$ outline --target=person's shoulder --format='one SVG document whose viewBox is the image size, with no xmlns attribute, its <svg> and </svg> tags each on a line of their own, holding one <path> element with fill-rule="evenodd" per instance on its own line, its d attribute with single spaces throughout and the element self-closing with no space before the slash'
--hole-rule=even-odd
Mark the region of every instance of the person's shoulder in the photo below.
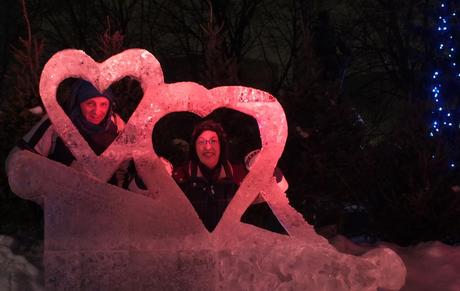
<svg viewBox="0 0 460 291">
<path fill-rule="evenodd" d="M 173 168 L 172 175 L 172 176 L 175 181 L 180 184 L 181 183 L 185 182 L 189 177 L 189 162 L 188 162 Z"/>
<path fill-rule="evenodd" d="M 47 114 L 44 114 L 38 122 L 34 124 L 30 131 L 36 131 L 41 128 L 47 129 L 50 128 L 54 130 L 53 126 L 49 117 Z"/>
<path fill-rule="evenodd" d="M 57 134 L 47 114 L 45 114 L 24 136 L 22 140 L 29 144 L 31 147 L 35 147 L 35 145 L 44 139 L 50 139 Z"/>
<path fill-rule="evenodd" d="M 248 171 L 245 166 L 241 163 L 231 163 L 233 178 L 234 181 L 238 184 L 240 184 L 248 173 Z"/>
</svg>

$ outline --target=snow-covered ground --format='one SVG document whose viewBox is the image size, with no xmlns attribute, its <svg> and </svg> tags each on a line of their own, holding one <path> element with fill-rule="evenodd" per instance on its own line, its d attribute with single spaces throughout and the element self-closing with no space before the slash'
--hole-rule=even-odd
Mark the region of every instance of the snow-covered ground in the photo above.
<svg viewBox="0 0 460 291">
<path fill-rule="evenodd" d="M 407 291 L 460 291 L 460 246 L 452 246 L 446 245 L 440 242 L 425 242 L 415 246 L 405 247 L 401 247 L 393 244 L 381 243 L 377 246 L 387 247 L 395 251 L 403 260 L 407 269 L 406 285 L 400 290 Z M 376 246 L 364 245 L 358 245 L 341 236 L 337 236 L 332 242 L 335 247 L 340 251 L 352 254 L 359 255 Z"/>
</svg>

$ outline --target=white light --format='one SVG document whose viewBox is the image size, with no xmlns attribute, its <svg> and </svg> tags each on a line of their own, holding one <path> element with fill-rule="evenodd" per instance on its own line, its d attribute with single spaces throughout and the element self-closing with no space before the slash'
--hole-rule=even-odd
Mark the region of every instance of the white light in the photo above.
<svg viewBox="0 0 460 291">
<path fill-rule="evenodd" d="M 453 52 L 454 50 L 454 48 L 449 49 Z"/>
<path fill-rule="evenodd" d="M 452 123 L 447 124 L 450 126 L 452 126 Z"/>
<path fill-rule="evenodd" d="M 441 111 L 444 109 L 441 107 L 439 107 L 438 110 Z"/>
<path fill-rule="evenodd" d="M 449 113 L 446 115 L 449 117 L 452 115 Z"/>
<path fill-rule="evenodd" d="M 442 2 L 441 7 L 445 7 L 445 4 L 443 3 Z"/>
<path fill-rule="evenodd" d="M 440 46 L 440 49 L 443 49 L 444 45 L 442 43 Z"/>
<path fill-rule="evenodd" d="M 450 165 L 452 168 L 456 166 L 455 165 L 454 163 L 450 163 L 452 164 Z"/>
</svg>

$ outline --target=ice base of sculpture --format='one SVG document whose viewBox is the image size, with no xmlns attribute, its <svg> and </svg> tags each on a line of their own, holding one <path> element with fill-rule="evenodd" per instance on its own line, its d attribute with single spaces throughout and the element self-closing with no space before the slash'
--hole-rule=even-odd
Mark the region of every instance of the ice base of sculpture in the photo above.
<svg viewBox="0 0 460 291">
<path fill-rule="evenodd" d="M 394 252 L 388 249 L 376 249 L 360 257 L 339 253 L 322 238 L 315 237 L 299 239 L 274 233 L 243 223 L 237 223 L 231 228 L 217 236 L 204 230 L 203 226 L 197 222 L 195 213 L 188 208 L 180 210 L 164 208 L 162 199 L 154 199 L 133 193 L 102 182 L 72 169 L 29 152 L 20 152 L 12 159 L 14 166 L 10 173 L 10 185 L 17 191 L 33 197 L 39 193 L 26 190 L 31 188 L 47 192 L 53 190 L 44 200 L 45 226 L 45 252 L 44 257 L 46 290 L 275 290 L 376 290 L 379 286 L 391 290 L 397 290 L 403 285 L 406 271 L 403 262 Z"/>
<path fill-rule="evenodd" d="M 359 257 L 340 253 L 323 238 L 291 207 L 285 194 L 278 187 L 273 177 L 274 168 L 283 150 L 287 135 L 286 119 L 280 104 L 268 93 L 245 87 L 220 87 L 209 90 L 195 83 L 164 84 L 161 69 L 155 58 L 145 50 L 129 50 L 113 57 L 100 65 L 80 51 L 68 50 L 57 54 L 45 65 L 40 82 L 40 94 L 55 129 L 78 160 L 68 167 L 27 151 L 16 151 L 8 160 L 8 177 L 11 188 L 18 196 L 40 203 L 44 207 L 45 230 L 44 261 L 46 290 L 335 290 L 397 290 L 403 286 L 406 274 L 403 261 L 390 249 L 375 249 Z M 151 138 L 154 125 L 163 116 L 174 111 L 189 111 L 203 116 L 220 107 L 231 108 L 253 116 L 258 123 L 262 144 L 261 152 L 227 208 L 215 230 L 211 234 L 206 230 L 190 203 L 167 172 L 164 165 L 154 151 Z M 102 155 L 96 156 L 58 105 L 55 96 L 58 84 L 68 77 L 84 77 L 102 90 L 127 74 L 140 80 L 145 96 L 126 126 L 124 131 Z M 289 235 L 277 234 L 240 222 L 240 218 L 256 196 L 261 194 Z M 106 183 L 119 164 L 128 159 L 133 159 L 137 170 L 148 188 L 149 197 L 131 192 Z"/>
</svg>

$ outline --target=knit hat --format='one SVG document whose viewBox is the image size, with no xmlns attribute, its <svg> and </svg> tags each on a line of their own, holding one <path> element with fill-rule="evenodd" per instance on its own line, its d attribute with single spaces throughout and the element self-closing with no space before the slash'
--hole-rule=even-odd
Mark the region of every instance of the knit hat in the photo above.
<svg viewBox="0 0 460 291">
<path fill-rule="evenodd" d="M 76 104 L 80 104 L 87 100 L 92 98 L 95 97 L 105 97 L 111 102 L 109 103 L 113 103 L 114 99 L 113 93 L 111 89 L 109 88 L 107 89 L 103 92 L 101 92 L 89 82 L 81 79 L 76 82 L 73 93 L 73 95 L 75 98 Z"/>
</svg>

